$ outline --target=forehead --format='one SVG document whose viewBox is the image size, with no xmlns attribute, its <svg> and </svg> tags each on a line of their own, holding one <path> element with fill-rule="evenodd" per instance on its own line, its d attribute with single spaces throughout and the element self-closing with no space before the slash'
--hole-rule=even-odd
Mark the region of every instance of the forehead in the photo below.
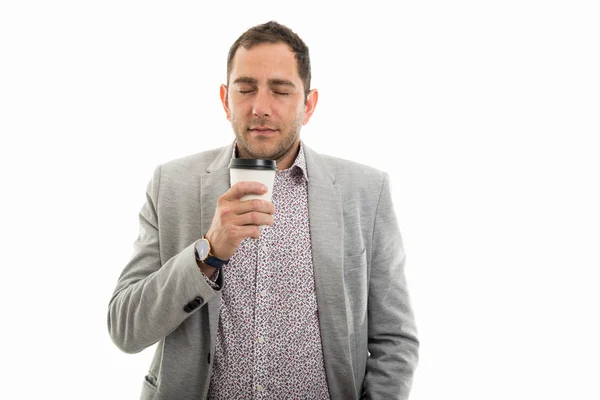
<svg viewBox="0 0 600 400">
<path fill-rule="evenodd" d="M 259 81 L 265 81 L 276 78 L 300 81 L 295 54 L 285 43 L 262 43 L 249 49 L 239 46 L 232 61 L 230 80 L 233 81 L 238 77 L 251 77 Z"/>
</svg>

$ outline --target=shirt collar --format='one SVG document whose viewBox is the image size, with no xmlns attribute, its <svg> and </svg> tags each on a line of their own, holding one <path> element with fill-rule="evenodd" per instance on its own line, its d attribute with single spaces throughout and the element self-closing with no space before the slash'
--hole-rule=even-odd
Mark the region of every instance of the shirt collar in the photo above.
<svg viewBox="0 0 600 400">
<path fill-rule="evenodd" d="M 304 178 L 308 183 L 308 177 L 306 163 L 303 146 L 303 142 L 301 140 L 300 143 L 299 150 L 296 158 L 294 162 L 290 168 L 283 171 L 291 171 L 299 169 L 304 177 Z M 232 158 L 237 158 L 237 141 L 235 141 L 233 147 Z M 283 172 L 282 170 L 277 172 Z"/>
</svg>

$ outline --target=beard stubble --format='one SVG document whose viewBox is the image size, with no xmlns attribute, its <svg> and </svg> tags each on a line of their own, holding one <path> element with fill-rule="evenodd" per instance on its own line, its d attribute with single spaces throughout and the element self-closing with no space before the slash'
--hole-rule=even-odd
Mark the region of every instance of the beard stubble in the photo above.
<svg viewBox="0 0 600 400">
<path fill-rule="evenodd" d="M 248 123 L 239 120 L 232 116 L 232 127 L 237 140 L 238 155 L 240 151 L 245 155 L 253 159 L 259 159 L 280 160 L 292 150 L 300 135 L 301 123 L 304 117 L 304 112 L 298 114 L 294 120 L 290 124 L 288 130 L 280 125 L 273 123 L 269 118 L 257 118 Z M 250 135 L 249 126 L 266 126 L 277 129 L 277 141 L 275 146 L 263 147 L 260 142 L 265 142 L 265 146 L 272 139 L 268 137 L 261 138 L 260 136 L 255 138 L 259 143 L 254 143 L 248 139 Z"/>
</svg>

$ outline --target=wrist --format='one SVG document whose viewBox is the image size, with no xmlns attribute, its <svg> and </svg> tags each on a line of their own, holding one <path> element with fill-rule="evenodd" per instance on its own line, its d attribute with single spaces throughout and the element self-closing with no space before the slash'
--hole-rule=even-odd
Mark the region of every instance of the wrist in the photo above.
<svg viewBox="0 0 600 400">
<path fill-rule="evenodd" d="M 209 230 L 205 235 L 203 235 L 201 239 L 205 239 L 209 242 L 210 246 L 210 256 L 215 257 L 221 260 L 228 261 L 229 257 L 224 256 L 222 247 L 218 241 L 217 238 L 213 232 Z"/>
<path fill-rule="evenodd" d="M 207 267 L 211 267 L 215 269 L 219 269 L 228 263 L 229 259 L 224 260 L 217 257 L 212 253 L 212 247 L 210 242 L 205 235 L 195 243 L 194 247 L 195 249 L 195 255 L 197 263 L 203 264 Z M 202 265 L 198 264 L 201 269 L 202 269 Z"/>
<path fill-rule="evenodd" d="M 217 268 L 213 267 L 202 262 L 203 261 L 196 260 L 196 262 L 199 268 L 206 277 L 210 278 L 214 275 L 217 270 Z"/>
</svg>

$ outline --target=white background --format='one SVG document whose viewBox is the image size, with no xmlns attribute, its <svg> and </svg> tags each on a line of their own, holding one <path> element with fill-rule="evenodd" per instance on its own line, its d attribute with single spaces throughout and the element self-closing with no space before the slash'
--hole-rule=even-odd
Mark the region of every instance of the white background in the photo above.
<svg viewBox="0 0 600 400">
<path fill-rule="evenodd" d="M 137 214 L 145 199 L 145 189 L 155 167 L 165 161 L 229 143 L 234 136 L 218 101 L 218 85 L 225 81 L 227 51 L 235 39 L 248 27 L 274 19 L 293 28 L 311 48 L 314 88 L 320 89 L 320 100 L 312 121 L 301 131 L 305 143 L 316 150 L 376 166 L 391 174 L 394 200 L 408 258 L 406 271 L 422 343 L 420 362 L 411 399 L 599 399 L 600 347 L 598 271 L 600 267 L 599 157 L 600 111 L 600 15 L 594 1 L 412 1 L 391 6 L 379 1 L 331 6 L 324 2 L 225 2 L 208 6 L 189 1 L 10 1 L 0 5 L 0 114 L 2 305 L 2 399 L 137 399 L 154 348 L 135 355 L 122 354 L 110 341 L 106 325 L 107 305 L 120 272 L 131 255 L 137 231 Z"/>
</svg>

